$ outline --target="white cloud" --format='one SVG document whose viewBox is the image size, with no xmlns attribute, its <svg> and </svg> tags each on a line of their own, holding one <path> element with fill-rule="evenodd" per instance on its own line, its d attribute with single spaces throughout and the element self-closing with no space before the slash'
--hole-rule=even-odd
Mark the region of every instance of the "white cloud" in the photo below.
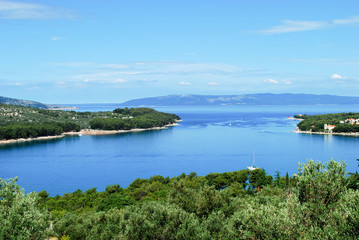
<svg viewBox="0 0 359 240">
<path fill-rule="evenodd" d="M 187 85 L 188 86 L 192 84 L 189 82 L 188 82 L 181 81 L 177 83 L 180 85 Z"/>
<path fill-rule="evenodd" d="M 65 85 L 66 83 L 62 81 L 58 81 L 60 82 L 56 82 L 56 85 Z"/>
<path fill-rule="evenodd" d="M 337 74 L 334 74 L 329 78 L 334 79 L 342 79 L 343 77 L 341 75 Z"/>
<path fill-rule="evenodd" d="M 207 84 L 211 86 L 215 86 L 222 85 L 220 83 L 214 82 L 210 82 Z"/>
<path fill-rule="evenodd" d="M 46 63 L 50 65 L 62 66 L 61 70 L 67 72 L 66 76 L 61 76 L 61 80 L 66 77 L 67 84 L 76 85 L 91 87 L 98 86 L 106 87 L 113 86 L 113 87 L 123 85 L 127 87 L 132 86 L 132 87 L 146 85 L 149 87 L 168 86 L 167 87 L 181 86 L 189 88 L 191 86 L 201 86 L 212 90 L 219 87 L 232 90 L 231 86 L 238 80 L 243 88 L 250 89 L 250 87 L 255 85 L 260 82 L 263 88 L 273 85 L 278 84 L 289 86 L 292 80 L 296 78 L 296 74 L 286 74 L 260 69 L 243 69 L 240 65 L 221 63 L 170 61 L 150 61 L 148 62 L 140 62 L 90 63 L 92 62 Z M 268 85 L 266 86 L 262 83 L 265 78 Z M 290 81 L 285 81 L 280 79 L 286 79 Z M 124 80 L 127 81 L 126 85 Z M 268 81 L 269 76 L 271 77 Z"/>
<path fill-rule="evenodd" d="M 283 25 L 275 26 L 265 30 L 257 31 L 264 34 L 276 34 L 292 32 L 298 32 L 303 31 L 314 30 L 325 27 L 327 23 L 318 21 L 319 22 L 313 21 L 301 21 L 283 20 Z"/>
<path fill-rule="evenodd" d="M 359 16 L 353 16 L 351 17 L 350 17 L 346 19 L 337 19 L 332 21 L 332 24 L 341 25 L 348 24 L 352 24 L 359 23 Z"/>
<path fill-rule="evenodd" d="M 175 74 L 183 75 L 194 74 L 204 74 L 227 75 L 240 73 L 244 70 L 239 67 L 234 65 L 217 63 L 210 63 L 202 62 L 196 63 L 190 62 L 168 61 L 156 61 L 154 62 L 135 62 L 124 64 L 99 64 L 83 62 L 53 63 L 47 63 L 50 65 L 72 67 L 79 68 L 83 68 L 87 67 L 89 71 L 89 76 L 101 77 L 105 77 L 111 75 L 140 75 L 140 74 L 148 76 L 148 75 Z"/>
<path fill-rule="evenodd" d="M 128 81 L 123 79 L 118 78 L 120 79 L 116 79 L 110 82 L 114 83 L 124 83 Z"/>
<path fill-rule="evenodd" d="M 51 39 L 52 41 L 56 41 L 66 39 L 66 37 L 52 37 Z"/>
<path fill-rule="evenodd" d="M 31 90 L 37 90 L 42 89 L 40 87 L 36 86 L 29 88 Z"/>
<path fill-rule="evenodd" d="M 278 85 L 279 84 L 284 85 L 282 84 L 287 85 L 291 85 L 292 83 L 291 81 L 287 80 L 282 80 L 278 81 L 280 80 L 271 79 L 267 79 L 263 81 L 269 84 L 274 84 Z"/>
<path fill-rule="evenodd" d="M 196 79 L 210 78 L 215 82 L 223 77 L 231 78 L 244 72 L 239 66 L 227 64 L 199 62 L 195 63 L 191 62 L 163 61 L 157 61 L 153 62 L 135 62 L 125 63 L 103 64 L 74 62 L 64 63 L 49 63 L 47 64 L 58 66 L 63 66 L 72 68 L 76 68 L 75 74 L 69 77 L 70 80 L 85 83 L 90 83 L 105 84 L 114 83 L 114 79 L 119 83 L 124 82 L 123 79 L 125 79 L 133 84 L 138 83 L 147 83 L 162 82 L 171 80 L 173 82 L 182 85 L 189 85 Z M 203 83 L 208 84 L 204 79 Z"/>
<path fill-rule="evenodd" d="M 272 84 L 279 84 L 279 81 L 278 81 L 274 79 L 266 79 L 268 80 L 264 80 L 264 82 Z"/>
<path fill-rule="evenodd" d="M 126 64 L 104 64 L 100 65 L 101 68 L 114 69 L 127 69 L 128 67 L 128 65 Z"/>
<path fill-rule="evenodd" d="M 25 84 L 22 83 L 15 83 L 16 86 L 21 86 Z"/>
<path fill-rule="evenodd" d="M 82 67 L 90 67 L 94 64 L 87 62 L 51 62 L 46 64 L 49 64 L 47 65 L 55 66 L 72 67 L 77 67 L 75 68 Z"/>
<path fill-rule="evenodd" d="M 298 32 L 305 31 L 316 30 L 324 28 L 329 27 L 340 25 L 348 25 L 352 24 L 359 23 L 359 16 L 355 16 L 344 19 L 339 19 L 323 21 L 304 21 L 284 20 L 282 21 L 283 25 L 274 26 L 267 29 L 256 31 L 257 33 L 268 34 L 277 34 L 293 32 Z"/>
<path fill-rule="evenodd" d="M 55 9 L 45 5 L 40 4 L 20 2 L 14 1 L 4 0 L 0 0 L 0 19 L 18 20 L 33 19 L 47 19 L 64 18 L 73 19 L 74 15 L 67 10 L 63 10 Z"/>
</svg>

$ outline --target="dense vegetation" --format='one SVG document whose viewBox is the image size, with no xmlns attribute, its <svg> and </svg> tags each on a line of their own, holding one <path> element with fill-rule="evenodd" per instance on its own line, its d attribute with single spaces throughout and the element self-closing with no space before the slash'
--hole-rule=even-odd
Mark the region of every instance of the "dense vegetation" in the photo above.
<svg viewBox="0 0 359 240">
<path fill-rule="evenodd" d="M 293 117 L 305 119 L 298 124 L 298 128 L 302 131 L 308 131 L 312 130 L 314 132 L 324 132 L 324 124 L 333 125 L 337 126 L 333 129 L 333 132 L 359 132 L 359 125 L 347 123 L 341 123 L 341 121 L 344 121 L 351 118 L 355 119 L 359 119 L 359 113 L 338 113 L 334 114 L 330 114 L 312 115 L 310 116 L 306 115 L 298 116 L 300 115 L 296 115 Z"/>
<path fill-rule="evenodd" d="M 173 114 L 159 112 L 153 109 L 145 108 L 132 108 L 116 109 L 112 112 L 80 112 L 70 111 L 48 110 L 25 107 L 0 104 L 0 140 L 16 139 L 21 138 L 30 138 L 44 136 L 50 136 L 62 134 L 63 132 L 78 131 L 81 129 L 89 129 L 118 130 L 122 129 L 127 130 L 135 128 L 142 128 L 161 127 L 165 125 L 173 123 L 181 118 Z"/>
<path fill-rule="evenodd" d="M 74 123 L 69 122 L 61 123 L 55 122 L 50 123 L 35 123 L 11 124 L 0 128 L 0 140 L 16 139 L 23 138 L 34 138 L 44 136 L 52 136 L 59 135 L 65 132 L 73 131 L 80 132 L 80 126 Z"/>
<path fill-rule="evenodd" d="M 39 233 L 50 225 L 49 216 L 53 226 L 47 230 L 47 236 L 56 236 L 63 239 L 264 239 L 357 239 L 359 232 L 359 193 L 358 189 L 359 173 L 347 175 L 344 163 L 332 161 L 325 164 L 311 160 L 299 166 L 298 175 L 280 177 L 279 173 L 273 178 L 260 169 L 253 171 L 244 170 L 224 173 L 213 173 L 206 176 L 198 176 L 194 173 L 181 175 L 173 178 L 155 176 L 149 179 L 136 179 L 126 190 L 117 185 L 109 185 L 104 192 L 97 192 L 95 188 L 83 192 L 79 190 L 63 196 L 49 197 L 45 190 L 37 194 L 25 194 L 11 181 L 0 180 L 0 214 L 1 236 L 8 234 L 6 239 L 41 239 Z"/>
<path fill-rule="evenodd" d="M 115 109 L 114 113 L 130 116 L 132 117 L 127 118 L 96 118 L 90 121 L 90 125 L 92 129 L 117 130 L 127 130 L 136 128 L 140 128 L 142 129 L 147 128 L 158 127 L 162 127 L 169 124 L 173 124 L 177 120 L 179 120 L 179 117 L 173 114 L 170 114 L 158 112 L 153 109 L 145 108 L 133 108 L 131 109 Z"/>
</svg>

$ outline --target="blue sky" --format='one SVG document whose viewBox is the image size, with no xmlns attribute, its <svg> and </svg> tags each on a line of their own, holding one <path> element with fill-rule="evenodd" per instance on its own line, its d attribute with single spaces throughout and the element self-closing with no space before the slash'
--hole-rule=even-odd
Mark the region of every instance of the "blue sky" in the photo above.
<svg viewBox="0 0 359 240">
<path fill-rule="evenodd" d="M 26 1 L 0 0 L 0 96 L 35 100 L 47 103 L 62 103 L 119 102 L 137 98 L 173 94 L 240 94 L 265 92 L 280 93 L 305 93 L 359 96 L 359 1 L 284 1 L 208 0 L 204 1 L 136 0 L 68 0 Z"/>
</svg>

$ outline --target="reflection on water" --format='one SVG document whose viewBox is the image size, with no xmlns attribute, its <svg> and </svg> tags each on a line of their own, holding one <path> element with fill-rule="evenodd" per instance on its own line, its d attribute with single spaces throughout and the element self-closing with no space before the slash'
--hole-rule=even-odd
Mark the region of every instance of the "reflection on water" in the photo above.
<svg viewBox="0 0 359 240">
<path fill-rule="evenodd" d="M 333 139 L 334 141 L 333 137 L 335 136 L 331 135 L 324 135 L 323 138 L 324 138 L 324 142 L 327 147 L 331 147 L 333 144 Z"/>
<path fill-rule="evenodd" d="M 0 144 L 0 150 L 11 149 L 15 148 L 16 149 L 20 148 L 29 147 L 41 144 L 44 145 L 53 144 L 60 141 L 64 141 L 63 140 L 62 138 L 53 138 L 55 139 L 44 140 L 46 139 L 30 141 L 21 142 L 6 144 Z"/>
</svg>

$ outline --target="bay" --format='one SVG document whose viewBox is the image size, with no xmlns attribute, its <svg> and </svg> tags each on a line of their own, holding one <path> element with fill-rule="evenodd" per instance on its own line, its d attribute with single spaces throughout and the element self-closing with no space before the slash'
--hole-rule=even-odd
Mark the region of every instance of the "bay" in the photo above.
<svg viewBox="0 0 359 240">
<path fill-rule="evenodd" d="M 298 121 L 287 119 L 295 114 L 318 114 L 344 112 L 359 112 L 359 105 L 301 106 L 244 106 L 196 107 L 161 107 L 155 109 L 180 115 L 183 121 L 177 126 L 162 130 L 120 134 L 107 136 L 92 136 L 68 137 L 61 139 L 4 145 L 0 146 L 0 178 L 20 177 L 18 182 L 27 192 L 46 190 L 53 196 L 80 189 L 84 191 L 95 186 L 100 191 L 110 184 L 119 184 L 126 188 L 135 178 L 148 178 L 155 175 L 174 177 L 184 173 L 196 172 L 199 176 L 213 172 L 223 172 L 243 169 L 252 164 L 253 151 L 256 165 L 272 175 L 278 170 L 284 176 L 286 172 L 292 174 L 297 172 L 298 162 L 305 162 L 309 159 L 328 161 L 330 158 L 347 161 L 347 170 L 353 172 L 358 170 L 356 158 L 359 159 L 359 138 L 327 135 L 312 135 L 292 133 Z M 112 110 L 119 106 L 112 104 L 78 104 L 79 111 L 105 111 Z"/>
</svg>

